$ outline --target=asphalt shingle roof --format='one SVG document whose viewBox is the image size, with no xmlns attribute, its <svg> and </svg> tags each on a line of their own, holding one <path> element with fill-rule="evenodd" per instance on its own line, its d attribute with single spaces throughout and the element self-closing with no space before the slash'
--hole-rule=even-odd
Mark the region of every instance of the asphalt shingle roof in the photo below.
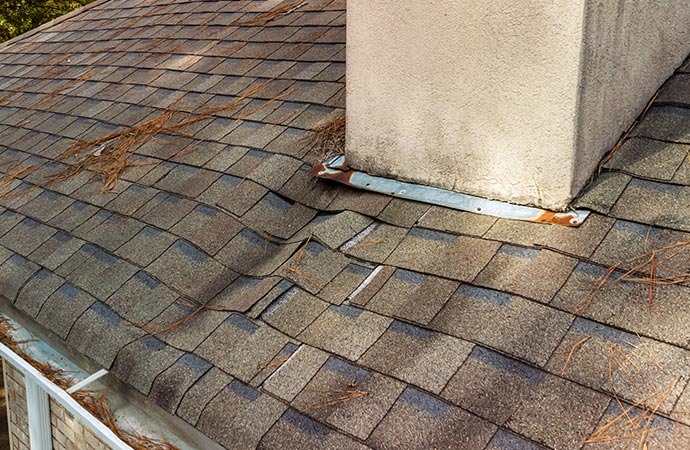
<svg viewBox="0 0 690 450">
<path fill-rule="evenodd" d="M 308 131 L 345 112 L 345 0 L 306 0 L 299 8 L 264 23 L 262 15 L 281 3 L 274 1 L 106 0 L 0 48 L 0 170 L 4 175 L 0 205 L 0 293 L 35 320 L 159 405 L 227 448 L 534 449 L 578 449 L 624 407 L 646 401 L 650 426 L 613 430 L 636 439 L 647 428 L 651 448 L 690 448 L 690 289 L 687 283 L 657 285 L 650 309 L 647 285 L 625 281 L 604 287 L 587 308 L 574 311 L 609 266 L 652 250 L 690 239 L 689 105 L 686 75 L 675 75 L 640 124 L 577 203 L 595 212 L 577 229 L 490 218 L 359 191 L 313 178 L 306 171 L 323 156 L 302 141 Z M 207 107 L 227 104 L 263 82 L 264 89 L 176 133 L 162 134 L 135 149 L 137 166 L 125 170 L 114 190 L 103 192 L 103 182 L 84 172 L 55 184 L 44 183 L 67 168 L 60 155 L 74 144 L 138 125 L 169 109 L 182 119 Z M 687 252 L 681 252 L 659 266 L 657 276 L 670 277 L 690 272 Z M 625 448 L 626 440 L 601 441 L 586 448 Z"/>
</svg>

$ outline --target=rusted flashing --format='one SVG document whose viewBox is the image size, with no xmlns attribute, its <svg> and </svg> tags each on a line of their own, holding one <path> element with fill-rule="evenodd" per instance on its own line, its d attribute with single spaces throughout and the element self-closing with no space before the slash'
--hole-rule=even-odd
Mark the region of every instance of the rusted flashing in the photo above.
<svg viewBox="0 0 690 450">
<path fill-rule="evenodd" d="M 337 155 L 312 168 L 309 172 L 312 176 L 336 181 L 349 186 L 406 199 L 442 206 L 463 211 L 503 218 L 570 227 L 577 227 L 585 221 L 590 212 L 585 210 L 576 210 L 560 213 L 545 210 L 533 207 L 512 204 L 495 200 L 491 200 L 438 188 L 399 181 L 370 175 L 351 169 L 347 166 L 343 155 Z"/>
</svg>

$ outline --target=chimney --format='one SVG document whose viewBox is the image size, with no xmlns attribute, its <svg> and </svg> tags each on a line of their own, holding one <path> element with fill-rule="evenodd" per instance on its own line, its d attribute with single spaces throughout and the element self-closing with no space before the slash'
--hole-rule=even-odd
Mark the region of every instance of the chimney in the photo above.
<svg viewBox="0 0 690 450">
<path fill-rule="evenodd" d="M 690 8 L 685 0 L 643 1 L 613 0 L 494 0 L 483 2 L 468 0 L 347 0 L 347 130 L 346 159 L 349 166 L 367 173 L 515 203 L 532 205 L 562 211 L 590 179 L 605 152 L 611 150 L 658 89 L 690 51 Z"/>
</svg>

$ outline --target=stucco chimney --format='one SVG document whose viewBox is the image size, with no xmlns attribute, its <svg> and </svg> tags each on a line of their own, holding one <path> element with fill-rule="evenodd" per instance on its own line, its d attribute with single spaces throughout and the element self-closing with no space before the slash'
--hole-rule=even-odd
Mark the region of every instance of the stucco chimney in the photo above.
<svg viewBox="0 0 690 450">
<path fill-rule="evenodd" d="M 468 0 L 347 0 L 347 165 L 372 174 L 441 187 L 479 196 L 554 209 L 564 209 L 592 175 L 602 156 L 613 147 L 657 90 L 690 51 L 690 8 L 686 0 L 642 1 L 616 0 L 494 0 L 483 2 Z"/>
</svg>

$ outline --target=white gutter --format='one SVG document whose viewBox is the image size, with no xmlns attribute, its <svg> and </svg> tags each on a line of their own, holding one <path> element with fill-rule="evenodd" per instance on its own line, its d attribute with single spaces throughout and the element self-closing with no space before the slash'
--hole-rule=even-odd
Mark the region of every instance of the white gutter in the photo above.
<svg viewBox="0 0 690 450">
<path fill-rule="evenodd" d="M 83 407 L 65 391 L 49 380 L 39 371 L 6 346 L 0 343 L 0 356 L 23 374 L 25 378 L 27 407 L 29 415 L 29 425 L 31 450 L 48 450 L 52 449 L 50 430 L 49 397 L 53 399 L 75 417 L 99 439 L 113 450 L 134 450 L 124 442 L 109 428 L 102 423 Z"/>
</svg>

